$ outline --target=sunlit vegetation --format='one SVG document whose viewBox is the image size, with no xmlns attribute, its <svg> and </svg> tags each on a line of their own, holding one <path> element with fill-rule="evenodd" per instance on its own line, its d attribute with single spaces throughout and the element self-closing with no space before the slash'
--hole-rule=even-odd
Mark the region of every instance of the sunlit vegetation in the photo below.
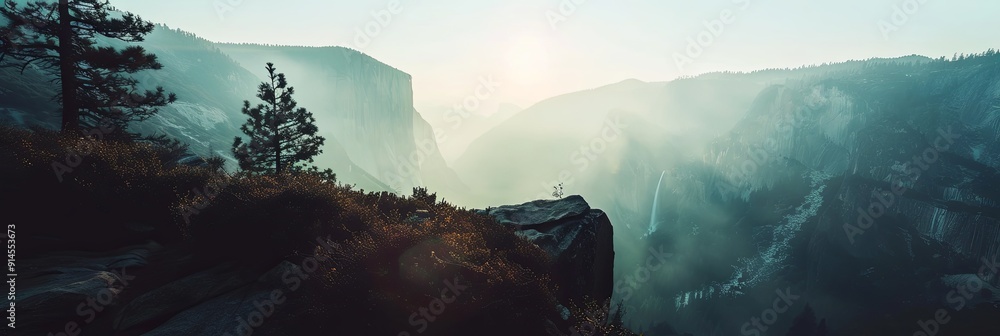
<svg viewBox="0 0 1000 336">
<path fill-rule="evenodd" d="M 563 321 L 556 297 L 557 286 L 549 279 L 550 261 L 543 250 L 515 235 L 512 228 L 495 223 L 490 217 L 440 201 L 426 189 L 416 188 L 413 196 L 403 197 L 391 193 L 357 190 L 315 174 L 276 175 L 224 174 L 211 168 L 169 164 L 160 159 L 161 146 L 123 141 L 100 141 L 39 130 L 33 131 L 0 127 L 0 178 L 6 194 L 19 196 L 0 205 L 11 221 L 22 223 L 23 254 L 28 257 L 55 250 L 112 250 L 128 242 L 150 238 L 166 246 L 183 246 L 190 251 L 191 263 L 206 265 L 233 263 L 265 271 L 284 261 L 296 264 L 309 257 L 323 255 L 319 268 L 265 326 L 291 335 L 319 331 L 341 332 L 354 331 L 376 335 L 418 334 L 410 315 L 429 305 L 449 283 L 467 286 L 426 329 L 421 335 L 540 335 L 546 330 L 546 320 L 559 322 L 558 330 L 568 330 L 577 319 Z M 69 154 L 76 164 L 70 172 L 63 172 L 61 183 L 53 170 L 53 162 L 65 162 Z M 184 220 L 182 210 L 203 201 L 198 211 Z M 333 251 L 317 247 L 317 238 L 330 240 Z M 626 333 L 619 327 L 605 327 L 600 323 L 602 332 Z"/>
</svg>

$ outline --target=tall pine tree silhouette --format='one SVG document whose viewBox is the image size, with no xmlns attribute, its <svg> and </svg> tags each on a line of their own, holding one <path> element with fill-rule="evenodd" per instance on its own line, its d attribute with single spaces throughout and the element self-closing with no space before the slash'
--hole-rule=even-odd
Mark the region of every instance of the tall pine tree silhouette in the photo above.
<svg viewBox="0 0 1000 336">
<path fill-rule="evenodd" d="M 137 87 L 138 81 L 127 75 L 146 70 L 154 70 L 162 67 L 153 54 L 148 53 L 140 46 L 128 46 L 121 50 L 108 46 L 98 46 L 96 39 L 100 36 L 127 42 L 141 42 L 154 26 L 131 13 L 120 13 L 105 0 L 60 0 L 56 1 L 29 1 L 23 5 L 7 0 L 0 9 L 0 13 L 8 22 L 6 26 L 0 27 L 0 64 L 19 67 L 22 73 L 31 66 L 58 78 L 61 86 L 56 99 L 62 103 L 62 131 L 76 130 L 83 126 L 94 127 L 100 124 L 111 124 L 124 130 L 129 122 L 147 119 L 157 113 L 159 108 L 175 101 L 176 97 L 160 88 L 142 91 Z"/>
<path fill-rule="evenodd" d="M 241 129 L 249 138 L 249 142 L 245 142 L 241 137 L 236 137 L 233 144 L 233 151 L 242 170 L 255 173 L 273 174 L 294 171 L 306 170 L 298 163 L 313 162 L 313 157 L 323 152 L 320 148 L 326 141 L 323 137 L 315 135 L 318 131 L 313 115 L 304 108 L 297 107 L 297 103 L 292 97 L 295 89 L 289 85 L 283 73 L 277 73 L 273 63 L 267 63 L 268 79 L 259 85 L 257 96 L 263 103 L 252 107 L 249 101 L 245 101 L 242 112 L 249 117 Z"/>
</svg>

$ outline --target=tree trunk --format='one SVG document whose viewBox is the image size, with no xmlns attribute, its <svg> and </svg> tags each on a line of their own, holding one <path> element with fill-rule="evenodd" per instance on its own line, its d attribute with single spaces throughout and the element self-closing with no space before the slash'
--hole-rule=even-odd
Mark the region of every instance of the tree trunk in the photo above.
<svg viewBox="0 0 1000 336">
<path fill-rule="evenodd" d="M 280 143 L 278 140 L 276 135 L 275 138 L 275 156 L 276 170 L 276 174 L 280 174 L 282 172 L 281 153 L 280 147 Z"/>
<path fill-rule="evenodd" d="M 58 39 L 59 44 L 58 48 L 62 102 L 62 131 L 66 132 L 78 130 L 80 115 L 77 93 L 77 84 L 76 57 L 73 46 L 74 32 L 72 25 L 72 19 L 70 15 L 70 5 L 69 0 L 59 0 L 58 10 L 59 16 Z"/>
<path fill-rule="evenodd" d="M 278 111 L 277 98 L 278 100 L 277 89 L 272 78 L 272 91 L 273 93 L 272 108 L 273 115 L 271 121 L 271 126 L 275 156 L 276 175 L 280 175 L 283 169 L 281 159 L 281 149 L 280 124 L 278 121 L 278 117 L 282 113 Z"/>
</svg>

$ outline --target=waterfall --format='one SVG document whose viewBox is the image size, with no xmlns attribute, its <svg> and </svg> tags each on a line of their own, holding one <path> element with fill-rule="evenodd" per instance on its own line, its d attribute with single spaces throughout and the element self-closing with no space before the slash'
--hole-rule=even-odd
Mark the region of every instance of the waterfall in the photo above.
<svg viewBox="0 0 1000 336">
<path fill-rule="evenodd" d="M 651 234 L 657 230 L 657 223 L 656 218 L 658 206 L 659 204 L 658 199 L 663 178 L 665 174 L 665 171 L 663 171 L 660 176 L 654 196 L 649 227 L 648 231 L 645 236 L 647 236 Z"/>
</svg>

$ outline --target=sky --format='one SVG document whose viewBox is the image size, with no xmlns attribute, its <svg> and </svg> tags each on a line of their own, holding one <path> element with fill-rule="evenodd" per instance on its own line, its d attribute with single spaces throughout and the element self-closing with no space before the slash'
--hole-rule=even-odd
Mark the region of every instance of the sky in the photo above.
<svg viewBox="0 0 1000 336">
<path fill-rule="evenodd" d="M 765 68 L 780 68 L 876 57 L 894 57 L 915 54 L 936 57 L 978 52 L 1000 47 L 1000 1 L 990 0 L 538 0 L 204 0 L 110 0 L 113 5 L 151 21 L 188 31 L 212 41 L 314 46 L 343 46 L 359 50 L 413 76 L 414 100 L 418 109 L 459 104 L 479 90 L 481 99 L 527 107 L 543 99 L 631 79 L 663 81 L 715 71 L 749 71 Z M 481 90 L 482 82 L 493 82 L 494 90 Z"/>
</svg>

